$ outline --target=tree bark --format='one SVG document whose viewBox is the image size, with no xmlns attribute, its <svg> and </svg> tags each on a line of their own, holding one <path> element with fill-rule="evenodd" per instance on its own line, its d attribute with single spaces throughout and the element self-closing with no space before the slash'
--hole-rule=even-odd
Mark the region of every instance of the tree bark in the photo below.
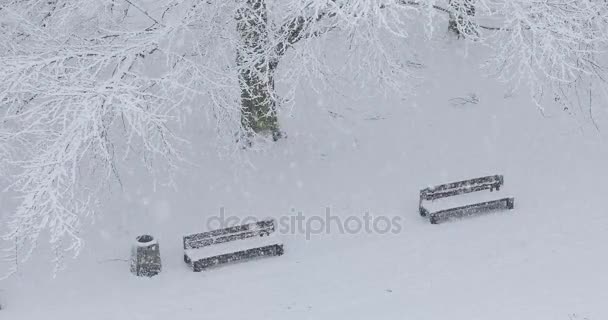
<svg viewBox="0 0 608 320">
<path fill-rule="evenodd" d="M 248 134 L 270 134 L 275 141 L 281 137 L 277 115 L 277 103 L 274 84 L 274 75 L 278 61 L 273 61 L 272 50 L 267 28 L 268 19 L 265 0 L 245 0 L 243 7 L 238 9 L 236 14 L 237 30 L 240 36 L 240 42 L 237 49 L 237 64 L 239 71 L 239 82 L 241 90 L 241 124 Z"/>
</svg>

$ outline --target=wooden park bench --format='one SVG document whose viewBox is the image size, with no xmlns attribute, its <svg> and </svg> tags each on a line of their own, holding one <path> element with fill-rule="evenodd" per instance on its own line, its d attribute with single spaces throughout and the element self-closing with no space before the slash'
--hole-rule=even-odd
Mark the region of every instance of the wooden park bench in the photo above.
<svg viewBox="0 0 608 320">
<path fill-rule="evenodd" d="M 283 245 L 275 235 L 275 220 L 265 220 L 258 222 L 230 227 L 197 234 L 188 235 L 183 238 L 184 256 L 184 261 L 196 272 L 218 265 L 261 257 L 268 256 L 280 256 L 284 253 Z"/>
<path fill-rule="evenodd" d="M 460 217 L 485 212 L 508 209 L 514 209 L 514 197 L 500 197 L 500 190 L 504 183 L 504 179 L 502 175 L 493 175 L 484 177 L 450 183 L 427 188 L 420 190 L 420 196 L 419 209 L 420 215 L 424 217 L 428 216 L 431 223 L 436 224 L 445 219 L 453 217 Z"/>
</svg>

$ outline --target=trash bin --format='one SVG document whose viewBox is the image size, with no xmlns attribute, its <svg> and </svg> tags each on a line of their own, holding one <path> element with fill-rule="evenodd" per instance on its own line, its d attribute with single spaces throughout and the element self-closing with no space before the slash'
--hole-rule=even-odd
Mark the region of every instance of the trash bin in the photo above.
<svg viewBox="0 0 608 320">
<path fill-rule="evenodd" d="M 131 272 L 137 276 L 148 277 L 154 276 L 160 273 L 161 269 L 161 261 L 159 245 L 156 239 L 150 235 L 142 235 L 137 237 L 132 249 L 131 264 Z"/>
</svg>

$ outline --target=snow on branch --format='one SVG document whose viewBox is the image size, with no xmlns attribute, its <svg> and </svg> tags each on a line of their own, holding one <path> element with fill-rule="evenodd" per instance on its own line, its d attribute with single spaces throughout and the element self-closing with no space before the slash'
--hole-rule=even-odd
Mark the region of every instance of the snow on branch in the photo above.
<svg viewBox="0 0 608 320">
<path fill-rule="evenodd" d="M 508 31 L 495 34 L 490 40 L 496 53 L 490 62 L 497 72 L 505 78 L 519 81 L 524 77 L 528 77 L 532 83 L 541 83 L 568 84 L 587 76 L 602 78 L 606 76 L 602 64 L 607 62 L 606 57 L 608 46 L 608 6 L 605 2 L 592 0 L 570 1 L 562 0 L 542 1 L 521 1 L 502 1 L 499 6 L 493 1 L 482 1 L 486 8 L 496 8 L 493 14 L 503 17 L 503 24 Z"/>
<path fill-rule="evenodd" d="M 78 253 L 83 244 L 80 229 L 83 219 L 95 211 L 100 185 L 121 179 L 117 163 L 134 154 L 152 172 L 159 161 L 174 169 L 180 160 L 179 144 L 183 142 L 174 131 L 193 109 L 206 114 L 219 138 L 229 141 L 231 150 L 239 149 L 233 140 L 243 134 L 243 96 L 275 105 L 280 109 L 292 103 L 297 89 L 305 84 L 318 91 L 335 90 L 341 85 L 375 89 L 383 93 L 406 95 L 412 92 L 413 79 L 417 72 L 416 49 L 411 39 L 432 35 L 439 22 L 449 21 L 456 30 L 470 40 L 487 46 L 494 51 L 486 66 L 505 80 L 528 85 L 540 93 L 546 88 L 558 89 L 590 79 L 605 79 L 606 52 L 608 43 L 608 7 L 605 1 L 593 0 L 424 0 L 249 0 L 215 1 L 167 0 L 153 1 L 125 0 L 0 0 L 0 172 L 11 174 L 11 188 L 19 193 L 21 202 L 7 221 L 9 232 L 3 237 L 15 246 L 9 252 L 24 252 L 19 257 L 27 259 L 36 248 L 40 237 L 48 233 L 59 263 L 64 253 Z"/>
<path fill-rule="evenodd" d="M 79 253 L 83 241 L 79 234 L 81 218 L 92 214 L 95 208 L 94 196 L 97 191 L 84 181 L 92 181 L 90 174 L 95 166 L 104 170 L 96 176 L 102 184 L 118 174 L 116 170 L 117 152 L 122 148 L 127 152 L 139 143 L 143 148 L 144 164 L 149 165 L 152 157 L 160 156 L 171 164 L 180 157 L 175 147 L 176 139 L 168 126 L 176 107 L 189 97 L 190 91 L 172 77 L 156 77 L 142 73 L 146 58 L 162 51 L 159 44 L 162 35 L 151 31 L 119 32 L 122 42 L 107 36 L 90 37 L 51 35 L 48 30 L 19 23 L 7 28 L 13 28 L 11 47 L 3 48 L 3 56 L 0 60 L 0 109 L 4 110 L 3 121 L 13 132 L 2 136 L 10 144 L 16 144 L 31 150 L 26 157 L 12 159 L 10 165 L 21 170 L 15 176 L 12 188 L 21 195 L 21 203 L 7 221 L 8 233 L 3 237 L 16 247 L 9 249 L 10 254 L 21 250 L 24 261 L 30 257 L 43 231 L 48 231 L 50 242 L 59 260 L 65 252 Z M 126 143 L 117 143 L 116 133 L 126 138 Z M 13 15 L 14 21 L 19 21 L 23 17 Z M 19 141 L 28 141 L 28 147 Z"/>
</svg>

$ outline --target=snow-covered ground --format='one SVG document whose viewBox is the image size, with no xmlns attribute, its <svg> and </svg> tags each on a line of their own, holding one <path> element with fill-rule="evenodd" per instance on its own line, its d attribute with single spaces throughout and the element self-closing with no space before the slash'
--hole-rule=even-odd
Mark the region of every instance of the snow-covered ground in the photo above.
<svg viewBox="0 0 608 320">
<path fill-rule="evenodd" d="M 552 107 L 541 114 L 524 91 L 506 95 L 504 85 L 482 77 L 476 68 L 480 60 L 471 49 L 467 57 L 462 42 L 448 44 L 425 56 L 424 80 L 416 96 L 409 99 L 333 97 L 321 98 L 303 88 L 292 114 L 282 118 L 288 137 L 262 152 L 248 153 L 249 167 L 210 152 L 208 139 L 194 140 L 192 164 L 176 175 L 177 190 L 158 186 L 154 192 L 149 178 L 134 168 L 132 176 L 123 176 L 123 187 L 112 188 L 94 225 L 87 227 L 87 245 L 78 259 L 70 262 L 53 280 L 47 256 L 36 256 L 11 279 L 0 282 L 1 320 L 51 320 L 284 319 L 557 319 L 608 319 L 608 213 L 606 209 L 608 169 L 608 115 L 598 108 L 595 118 L 601 127 L 598 133 L 583 109 L 572 115 Z M 394 234 L 314 234 L 309 241 L 304 234 L 282 235 L 286 255 L 192 273 L 182 261 L 182 235 L 206 230 L 206 220 L 224 208 L 227 215 L 279 218 L 300 211 L 306 216 L 325 216 L 326 206 L 337 217 L 362 216 L 366 213 L 400 218 L 401 231 Z M 426 186 L 490 174 L 502 174 L 516 205 L 516 209 L 432 225 L 418 214 L 418 191 Z M 163 273 L 151 279 L 139 279 L 129 273 L 128 257 L 134 237 L 145 232 L 158 238 L 163 261 Z M 473 95 L 479 100 L 476 104 L 460 104 L 458 99 Z"/>
</svg>

